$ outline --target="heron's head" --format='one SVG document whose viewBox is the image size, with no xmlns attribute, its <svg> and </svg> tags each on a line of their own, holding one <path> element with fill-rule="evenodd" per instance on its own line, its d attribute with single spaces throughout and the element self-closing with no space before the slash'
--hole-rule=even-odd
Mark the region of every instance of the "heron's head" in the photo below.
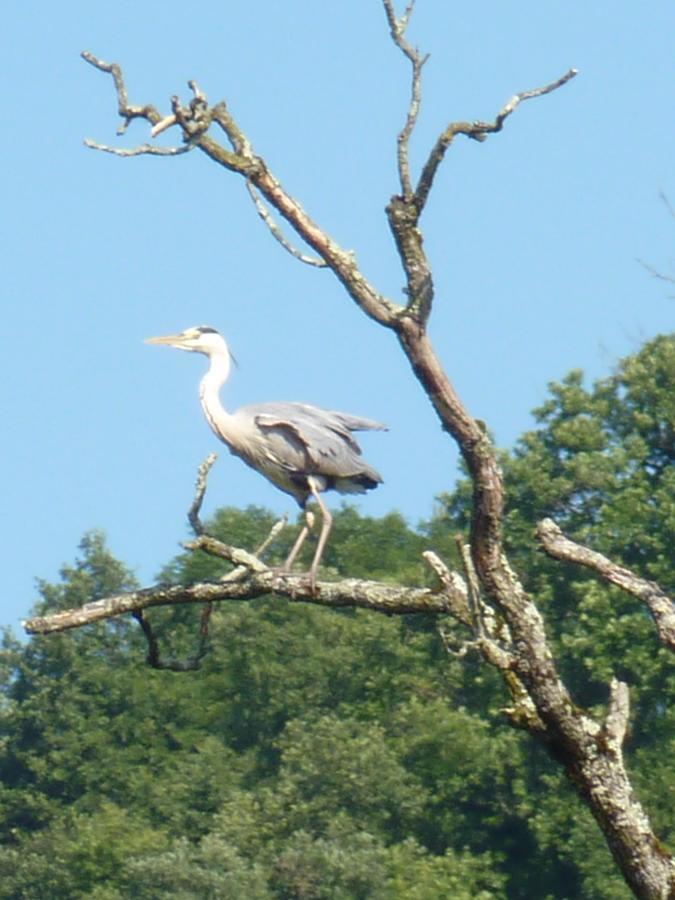
<svg viewBox="0 0 675 900">
<path fill-rule="evenodd" d="M 188 351 L 202 353 L 209 356 L 220 353 L 229 353 L 227 345 L 222 336 L 213 328 L 209 326 L 198 326 L 189 328 L 179 334 L 148 338 L 145 342 L 149 344 L 160 345 L 165 345 Z"/>
</svg>

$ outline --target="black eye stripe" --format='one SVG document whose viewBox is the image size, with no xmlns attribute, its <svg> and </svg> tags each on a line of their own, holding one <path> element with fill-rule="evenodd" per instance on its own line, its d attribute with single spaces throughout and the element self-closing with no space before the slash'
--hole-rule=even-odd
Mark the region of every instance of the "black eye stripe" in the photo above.
<svg viewBox="0 0 675 900">
<path fill-rule="evenodd" d="M 194 329 L 202 334 L 211 333 L 218 333 L 216 329 L 212 327 L 208 326 L 200 326 Z"/>
</svg>

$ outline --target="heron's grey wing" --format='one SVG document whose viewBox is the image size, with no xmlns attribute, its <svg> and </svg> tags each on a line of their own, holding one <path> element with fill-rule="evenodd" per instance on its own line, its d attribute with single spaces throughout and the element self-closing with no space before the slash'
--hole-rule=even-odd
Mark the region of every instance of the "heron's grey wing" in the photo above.
<svg viewBox="0 0 675 900">
<path fill-rule="evenodd" d="M 297 421 L 297 414 L 294 420 L 289 416 L 267 412 L 260 412 L 255 415 L 254 420 L 257 427 L 265 436 L 266 441 L 270 448 L 280 460 L 293 460 L 293 468 L 306 471 L 319 462 L 322 447 L 327 447 L 329 443 L 326 439 L 325 430 L 308 421 Z"/>
<path fill-rule="evenodd" d="M 375 430 L 388 431 L 388 425 L 373 420 L 338 411 L 326 410 L 319 410 L 326 413 L 331 417 L 337 420 L 346 428 L 350 431 L 358 431 Z"/>
<path fill-rule="evenodd" d="M 362 460 L 360 448 L 346 427 L 327 411 L 298 404 L 279 404 L 289 415 L 281 415 L 271 408 L 267 411 L 259 411 L 255 416 L 255 423 L 266 435 L 267 442 L 276 456 L 282 458 L 291 451 L 299 463 L 300 450 L 305 457 L 304 468 L 296 469 L 307 474 L 318 474 L 331 480 L 348 478 L 362 475 L 375 482 L 381 482 L 379 474 Z"/>
<path fill-rule="evenodd" d="M 300 429 L 295 423 L 285 418 L 268 413 L 257 413 L 253 420 L 258 430 L 264 434 L 266 441 L 272 450 L 275 444 L 281 461 L 287 461 L 294 468 L 298 467 L 296 460 L 306 457 L 310 452 L 309 442 Z"/>
<path fill-rule="evenodd" d="M 255 405 L 246 408 L 248 412 L 256 417 L 261 415 L 270 416 L 280 422 L 287 422 L 306 436 L 312 446 L 322 432 L 332 432 L 346 442 L 356 454 L 362 454 L 359 445 L 352 437 L 350 432 L 364 430 L 387 430 L 387 426 L 379 422 L 342 412 L 329 410 L 307 404 L 290 402 L 274 402 Z"/>
</svg>

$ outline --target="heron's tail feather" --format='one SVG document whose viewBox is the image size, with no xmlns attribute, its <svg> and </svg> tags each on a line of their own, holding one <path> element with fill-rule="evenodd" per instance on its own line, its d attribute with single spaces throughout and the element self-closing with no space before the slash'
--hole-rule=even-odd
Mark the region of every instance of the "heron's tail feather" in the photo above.
<svg viewBox="0 0 675 900">
<path fill-rule="evenodd" d="M 355 431 L 378 430 L 384 431 L 388 430 L 388 426 L 382 423 L 350 414 L 336 411 L 330 411 L 330 414 L 336 418 L 342 425 L 350 431 Z"/>
</svg>

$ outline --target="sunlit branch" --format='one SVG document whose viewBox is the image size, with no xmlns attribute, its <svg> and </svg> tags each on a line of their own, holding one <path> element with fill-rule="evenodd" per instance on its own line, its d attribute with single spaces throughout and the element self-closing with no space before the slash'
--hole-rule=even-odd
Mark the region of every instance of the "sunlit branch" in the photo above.
<svg viewBox="0 0 675 900">
<path fill-rule="evenodd" d="M 422 69 L 429 55 L 422 56 L 417 48 L 412 47 L 405 37 L 405 32 L 416 1 L 409 2 L 402 17 L 397 19 L 393 5 L 393 0 L 383 0 L 384 7 L 393 41 L 410 62 L 412 67 L 411 94 L 406 119 L 404 126 L 397 136 L 397 158 L 399 178 L 404 198 L 410 198 L 413 194 L 409 162 L 409 142 L 417 121 L 421 102 L 421 81 Z"/>
<path fill-rule="evenodd" d="M 132 105 L 128 103 L 128 96 L 121 68 L 117 63 L 108 63 L 96 57 L 90 51 L 83 51 L 80 56 L 87 62 L 101 71 L 111 74 L 116 89 L 119 115 L 125 120 L 116 133 L 120 135 L 124 133 L 134 118 L 143 118 L 153 124 L 157 124 L 162 117 L 154 106 L 149 104 L 144 106 Z"/>
<path fill-rule="evenodd" d="M 655 622 L 660 639 L 670 650 L 675 650 L 675 606 L 673 601 L 657 583 L 640 577 L 628 569 L 613 562 L 603 555 L 579 544 L 566 537 L 554 521 L 548 517 L 539 523 L 537 529 L 537 536 L 545 552 L 553 558 L 578 564 L 594 571 L 605 580 L 617 586 L 636 597 L 647 606 Z"/>
<path fill-rule="evenodd" d="M 119 114 L 126 120 L 123 130 L 132 118 L 143 117 L 160 132 L 177 124 L 182 130 L 186 147 L 174 148 L 151 148 L 146 144 L 132 150 L 122 150 L 92 141 L 87 142 L 88 146 L 121 156 L 132 156 L 146 154 L 171 156 L 183 153 L 195 146 L 220 166 L 245 178 L 318 256 L 340 281 L 356 304 L 371 318 L 386 327 L 393 328 L 402 308 L 377 291 L 360 270 L 353 252 L 344 249 L 311 219 L 297 200 L 289 194 L 271 172 L 263 158 L 254 154 L 249 140 L 237 124 L 223 101 L 209 108 L 205 95 L 192 80 L 187 82 L 194 95 L 188 106 L 182 106 L 177 96 L 171 99 L 172 113 L 168 116 L 161 116 L 154 106 L 133 106 L 129 104 L 122 72 L 118 64 L 108 64 L 85 51 L 83 58 L 100 70 L 112 75 L 117 93 Z M 207 133 L 213 122 L 225 133 L 232 149 L 228 149 Z"/>
<path fill-rule="evenodd" d="M 610 695 L 607 714 L 603 726 L 603 732 L 607 746 L 613 753 L 618 760 L 622 758 L 622 747 L 625 737 L 629 721 L 630 705 L 629 689 L 625 683 L 613 678 L 610 685 Z"/>
<path fill-rule="evenodd" d="M 203 535 L 204 529 L 200 517 L 201 508 L 206 489 L 208 475 L 217 458 L 216 454 L 211 452 L 199 466 L 195 488 L 195 495 L 188 513 L 188 519 L 195 535 Z"/>
<path fill-rule="evenodd" d="M 523 101 L 542 96 L 560 88 L 577 75 L 579 70 L 572 68 L 555 81 L 541 87 L 525 91 L 515 95 L 504 105 L 492 122 L 456 122 L 449 125 L 437 140 L 425 164 L 415 191 L 415 202 L 419 213 L 424 208 L 438 168 L 443 159 L 448 148 L 457 135 L 463 135 L 478 141 L 484 141 L 489 134 L 501 131 L 505 121 Z"/>
<path fill-rule="evenodd" d="M 426 588 L 416 588 L 355 579 L 347 579 L 335 582 L 317 582 L 315 591 L 311 589 L 306 576 L 287 574 L 266 568 L 262 571 L 250 572 L 247 578 L 236 583 L 218 582 L 201 582 L 188 586 L 178 585 L 149 587 L 94 601 L 78 608 L 31 618 L 23 622 L 24 629 L 31 634 L 55 633 L 158 606 L 230 601 L 239 602 L 274 593 L 293 602 L 303 602 L 334 608 L 356 607 L 391 615 L 451 613 L 447 598 L 443 595 Z"/>
<path fill-rule="evenodd" d="M 112 154 L 119 157 L 133 157 L 143 155 L 148 155 L 170 157 L 180 155 L 188 152 L 194 149 L 195 145 L 191 143 L 187 143 L 178 147 L 166 147 L 147 144 L 143 144 L 133 148 L 118 148 L 97 142 L 91 139 L 85 139 L 83 143 L 89 148 Z"/>
<path fill-rule="evenodd" d="M 276 224 L 269 211 L 265 206 L 250 180 L 246 180 L 246 187 L 248 192 L 256 207 L 258 214 L 268 228 L 273 237 L 295 258 L 306 264 L 320 268 L 328 267 L 326 261 L 317 257 L 311 257 L 304 254 L 296 248 L 286 239 L 278 225 Z"/>
</svg>

